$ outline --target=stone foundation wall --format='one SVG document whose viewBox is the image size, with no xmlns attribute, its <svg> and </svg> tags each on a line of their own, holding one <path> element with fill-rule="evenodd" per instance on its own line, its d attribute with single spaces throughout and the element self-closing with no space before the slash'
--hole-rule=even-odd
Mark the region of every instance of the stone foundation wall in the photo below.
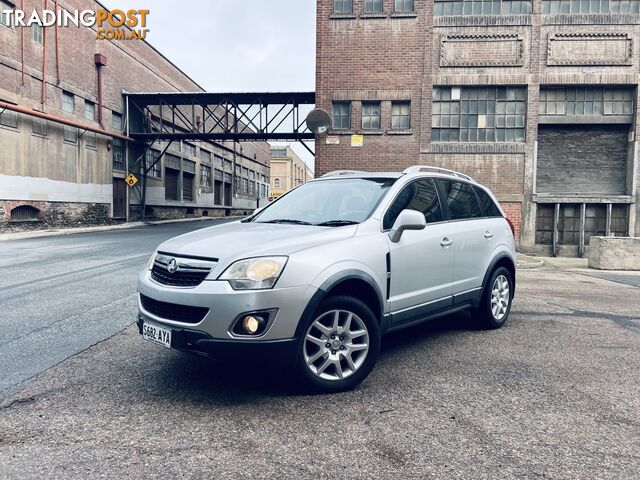
<svg viewBox="0 0 640 480">
<path fill-rule="evenodd" d="M 30 201 L 20 201 L 0 200 L 0 232 L 5 233 L 56 228 L 65 228 L 82 227 L 98 225 L 106 225 L 114 223 L 110 216 L 112 207 L 108 204 L 87 203 L 48 202 Z M 12 209 L 23 205 L 27 205 L 38 209 L 37 220 L 27 221 L 12 221 Z"/>
</svg>

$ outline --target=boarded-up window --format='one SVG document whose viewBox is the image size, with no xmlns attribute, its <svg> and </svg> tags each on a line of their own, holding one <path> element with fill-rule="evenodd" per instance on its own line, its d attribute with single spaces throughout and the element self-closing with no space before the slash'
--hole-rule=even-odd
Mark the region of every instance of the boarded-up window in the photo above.
<svg viewBox="0 0 640 480">
<path fill-rule="evenodd" d="M 540 125 L 538 136 L 537 179 L 537 193 L 568 194 L 626 194 L 627 153 L 628 145 L 628 125 Z"/>
</svg>

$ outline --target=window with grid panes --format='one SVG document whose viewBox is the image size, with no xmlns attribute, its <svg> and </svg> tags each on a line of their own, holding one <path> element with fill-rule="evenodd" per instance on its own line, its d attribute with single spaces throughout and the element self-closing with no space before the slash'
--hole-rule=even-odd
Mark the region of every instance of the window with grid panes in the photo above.
<svg viewBox="0 0 640 480">
<path fill-rule="evenodd" d="M 554 224 L 555 208 L 555 204 L 538 204 L 537 207 L 536 220 L 535 243 L 541 245 L 552 245 L 553 243 Z"/>
<path fill-rule="evenodd" d="M 540 89 L 539 111 L 541 115 L 596 116 L 619 115 L 631 115 L 633 111 L 633 89 L 623 87 L 581 86 L 569 87 L 544 87 Z"/>
<path fill-rule="evenodd" d="M 605 236 L 606 232 L 607 204 L 595 204 L 593 205 L 586 205 L 585 210 L 585 220 L 584 227 L 585 245 L 588 245 L 592 236 Z"/>
<path fill-rule="evenodd" d="M 195 157 L 196 155 L 196 147 L 193 145 L 188 143 L 184 143 L 183 146 L 183 150 L 184 154 L 191 157 Z"/>
<path fill-rule="evenodd" d="M 611 13 L 630 14 L 636 14 L 640 13 L 640 0 L 542 0 L 542 14 L 606 14 Z"/>
<path fill-rule="evenodd" d="M 0 24 L 5 26 L 7 27 L 11 27 L 11 24 L 9 20 L 9 15 L 2 13 L 3 11 L 14 10 L 15 6 L 5 0 L 0 0 Z"/>
<path fill-rule="evenodd" d="M 0 125 L 2 125 L 14 128 L 18 128 L 18 120 L 17 113 L 9 110 L 5 109 L 0 112 Z"/>
<path fill-rule="evenodd" d="M 414 12 L 414 0 L 395 0 L 395 4 L 394 11 L 398 13 L 409 13 Z"/>
<path fill-rule="evenodd" d="M 383 12 L 383 0 L 365 0 L 364 7 L 364 12 L 367 13 L 379 13 Z"/>
<path fill-rule="evenodd" d="M 350 119 L 351 111 L 351 106 L 350 102 L 334 102 L 332 106 L 332 111 L 333 115 L 332 120 L 332 128 L 338 130 L 342 129 L 347 130 L 351 128 L 351 123 Z"/>
<path fill-rule="evenodd" d="M 380 130 L 380 102 L 367 102 L 362 104 L 362 130 Z"/>
<path fill-rule="evenodd" d="M 35 117 L 33 119 L 32 129 L 33 133 L 43 136 L 47 136 L 48 134 L 48 125 L 46 120 Z"/>
<path fill-rule="evenodd" d="M 625 237 L 629 235 L 627 222 L 628 218 L 628 205 L 617 205 L 613 204 L 612 207 L 611 217 L 610 230 L 611 235 L 621 237 Z"/>
<path fill-rule="evenodd" d="M 206 187 L 212 187 L 212 170 L 210 166 L 205 165 L 201 165 L 201 186 Z"/>
<path fill-rule="evenodd" d="M 153 178 L 161 178 L 162 174 L 161 165 L 161 160 L 159 162 L 160 152 L 153 150 L 149 150 L 146 152 L 145 163 L 145 169 L 148 170 L 147 176 Z"/>
<path fill-rule="evenodd" d="M 507 15 L 528 14 L 532 14 L 532 4 L 531 0 L 435 0 L 435 7 L 434 12 L 436 16 L 467 15 L 467 16 L 480 15 Z"/>
<path fill-rule="evenodd" d="M 33 41 L 41 45 L 43 44 L 44 34 L 44 27 L 38 24 L 34 23 L 32 25 L 32 35 Z"/>
<path fill-rule="evenodd" d="M 438 142 L 525 142 L 526 87 L 518 87 L 493 86 L 485 87 L 447 87 L 433 87 L 432 126 L 432 141 Z"/>
<path fill-rule="evenodd" d="M 89 120 L 93 121 L 95 118 L 95 104 L 89 100 L 85 100 L 84 117 Z"/>
<path fill-rule="evenodd" d="M 391 117 L 391 129 L 401 130 L 404 129 L 411 129 L 411 111 L 410 102 L 392 102 Z"/>
<path fill-rule="evenodd" d="M 70 113 L 74 113 L 75 107 L 75 102 L 74 95 L 71 93 L 66 91 L 62 91 L 62 110 L 65 112 Z"/>
<path fill-rule="evenodd" d="M 212 158 L 212 154 L 209 152 L 205 150 L 201 149 L 200 152 L 200 154 L 201 162 L 210 163 L 211 163 Z"/>
<path fill-rule="evenodd" d="M 64 141 L 72 143 L 77 143 L 78 137 L 78 129 L 74 127 L 64 125 L 63 134 Z"/>
<path fill-rule="evenodd" d="M 581 205 L 577 204 L 561 204 L 560 208 L 558 226 L 558 232 L 559 234 L 558 243 L 564 245 L 579 245 L 581 210 Z"/>
<path fill-rule="evenodd" d="M 334 0 L 334 13 L 352 13 L 353 11 L 353 1 L 351 0 Z"/>
</svg>

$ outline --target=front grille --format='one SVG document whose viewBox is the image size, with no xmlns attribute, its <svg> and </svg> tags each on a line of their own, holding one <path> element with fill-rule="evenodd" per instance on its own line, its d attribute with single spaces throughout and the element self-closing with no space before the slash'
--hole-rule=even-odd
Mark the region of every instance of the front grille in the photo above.
<svg viewBox="0 0 640 480">
<path fill-rule="evenodd" d="M 210 271 L 194 272 L 177 271 L 173 273 L 168 272 L 164 267 L 154 264 L 151 274 L 152 279 L 159 283 L 170 286 L 191 287 L 197 286 L 205 279 L 209 272 Z"/>
<path fill-rule="evenodd" d="M 196 324 L 203 320 L 209 311 L 207 308 L 181 305 L 158 301 L 144 295 L 140 294 L 140 298 L 142 306 L 146 311 L 160 318 L 178 322 Z"/>
<path fill-rule="evenodd" d="M 153 280 L 163 285 L 181 287 L 195 287 L 202 283 L 215 265 L 217 261 L 195 258 L 175 257 L 170 254 L 159 253 L 154 260 L 151 276 Z M 169 265 L 172 261 L 177 269 L 173 272 L 169 271 Z"/>
</svg>

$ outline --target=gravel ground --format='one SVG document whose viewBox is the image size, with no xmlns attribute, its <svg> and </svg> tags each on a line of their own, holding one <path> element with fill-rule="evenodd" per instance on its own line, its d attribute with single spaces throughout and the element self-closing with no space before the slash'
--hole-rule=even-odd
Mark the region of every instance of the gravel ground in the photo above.
<svg viewBox="0 0 640 480">
<path fill-rule="evenodd" d="M 402 478 L 638 478 L 640 463 L 640 288 L 549 268 L 520 272 L 517 297 L 508 325 L 501 330 L 486 332 L 475 329 L 470 315 L 461 314 L 386 337 L 381 358 L 371 376 L 355 391 L 333 395 L 304 395 L 286 372 L 247 371 L 215 364 L 143 342 L 133 327 L 72 357 L 27 382 L 22 390 L 0 401 L 0 477 L 13 478 Z"/>
</svg>

